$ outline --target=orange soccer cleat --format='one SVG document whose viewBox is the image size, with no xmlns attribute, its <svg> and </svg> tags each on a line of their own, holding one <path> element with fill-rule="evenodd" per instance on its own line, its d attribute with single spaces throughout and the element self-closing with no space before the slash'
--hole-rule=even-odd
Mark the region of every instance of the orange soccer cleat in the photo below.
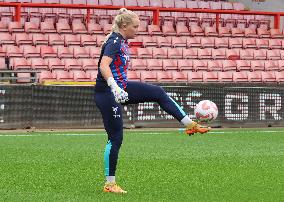
<svg viewBox="0 0 284 202">
<path fill-rule="evenodd" d="M 193 121 L 191 124 L 186 127 L 185 132 L 185 133 L 189 135 L 193 135 L 195 133 L 202 133 L 200 134 L 206 133 L 212 129 L 209 127 L 203 126 Z"/>
<path fill-rule="evenodd" d="M 103 192 L 121 193 L 124 194 L 128 192 L 124 190 L 115 183 L 107 183 L 104 185 Z"/>
</svg>

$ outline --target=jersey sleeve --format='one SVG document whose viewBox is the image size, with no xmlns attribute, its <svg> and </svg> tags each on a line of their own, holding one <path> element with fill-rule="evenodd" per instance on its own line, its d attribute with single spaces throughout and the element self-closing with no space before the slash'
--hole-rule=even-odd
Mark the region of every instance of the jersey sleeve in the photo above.
<svg viewBox="0 0 284 202">
<path fill-rule="evenodd" d="M 106 45 L 105 44 L 105 48 L 104 51 L 103 56 L 107 56 L 113 59 L 115 58 L 115 56 L 119 53 L 120 49 L 120 45 L 119 40 L 114 38 L 115 39 L 109 39 Z"/>
</svg>

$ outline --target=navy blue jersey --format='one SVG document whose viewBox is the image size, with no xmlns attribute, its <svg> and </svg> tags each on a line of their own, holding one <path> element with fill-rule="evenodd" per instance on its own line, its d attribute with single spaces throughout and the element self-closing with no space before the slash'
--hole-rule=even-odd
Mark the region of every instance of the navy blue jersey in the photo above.
<svg viewBox="0 0 284 202">
<path fill-rule="evenodd" d="M 108 40 L 103 44 L 100 57 L 98 66 L 100 66 L 101 60 L 103 56 L 107 56 L 113 59 L 110 65 L 110 68 L 115 81 L 116 81 L 119 86 L 124 90 L 127 86 L 128 79 L 127 78 L 127 71 L 130 58 L 129 55 L 129 47 L 127 42 L 128 41 L 123 38 L 121 34 L 113 32 L 110 36 Z M 101 73 L 100 69 L 99 67 L 97 78 L 97 85 L 96 83 L 97 89 L 99 89 L 104 88 L 102 87 L 106 85 L 106 82 Z"/>
</svg>

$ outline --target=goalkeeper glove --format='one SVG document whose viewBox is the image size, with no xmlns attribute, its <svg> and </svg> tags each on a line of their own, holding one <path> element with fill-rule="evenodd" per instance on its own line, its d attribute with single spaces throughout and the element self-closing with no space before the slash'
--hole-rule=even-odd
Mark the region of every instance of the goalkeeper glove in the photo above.
<svg viewBox="0 0 284 202">
<path fill-rule="evenodd" d="M 128 93 L 119 87 L 113 77 L 109 77 L 107 81 L 108 86 L 110 87 L 113 94 L 114 94 L 115 100 L 118 103 L 126 103 L 124 102 L 128 101 Z"/>
</svg>

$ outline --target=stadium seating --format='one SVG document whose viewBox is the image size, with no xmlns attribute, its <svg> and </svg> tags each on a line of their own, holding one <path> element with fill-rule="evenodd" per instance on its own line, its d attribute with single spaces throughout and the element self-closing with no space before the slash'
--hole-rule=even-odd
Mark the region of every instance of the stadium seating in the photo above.
<svg viewBox="0 0 284 202">
<path fill-rule="evenodd" d="M 279 82 L 283 82 L 281 75 L 284 68 L 284 36 L 280 29 L 270 29 L 270 19 L 262 16 L 248 16 L 225 14 L 220 15 L 220 27 L 216 28 L 214 23 L 215 15 L 196 13 L 160 12 L 161 25 L 152 24 L 153 17 L 151 12 L 140 11 L 139 14 L 142 21 L 137 38 L 129 40 L 131 48 L 130 78 L 136 80 L 166 82 Z M 74 9 L 72 10 L 55 8 L 33 8 L 22 13 L 21 22 L 13 22 L 13 12 L 2 12 L 0 16 L 0 58 L 3 64 L 4 56 L 9 62 L 4 66 L 13 69 L 34 69 L 42 71 L 39 75 L 40 81 L 47 79 L 58 80 L 90 81 L 95 79 L 98 66 L 98 59 L 100 55 L 100 47 L 105 39 L 105 34 L 110 33 L 112 20 L 116 12 L 104 10 L 91 11 L 91 23 L 85 23 L 86 11 Z M 97 1 L 81 0 L 80 3 L 85 4 L 144 6 L 187 8 L 238 10 L 244 10 L 243 4 L 217 1 L 171 1 L 167 0 L 153 1 L 127 1 L 109 0 Z M 72 0 L 68 1 L 58 0 L 57 3 L 78 3 L 79 1 Z M 24 2 L 37 2 L 32 0 Z"/>
</svg>

